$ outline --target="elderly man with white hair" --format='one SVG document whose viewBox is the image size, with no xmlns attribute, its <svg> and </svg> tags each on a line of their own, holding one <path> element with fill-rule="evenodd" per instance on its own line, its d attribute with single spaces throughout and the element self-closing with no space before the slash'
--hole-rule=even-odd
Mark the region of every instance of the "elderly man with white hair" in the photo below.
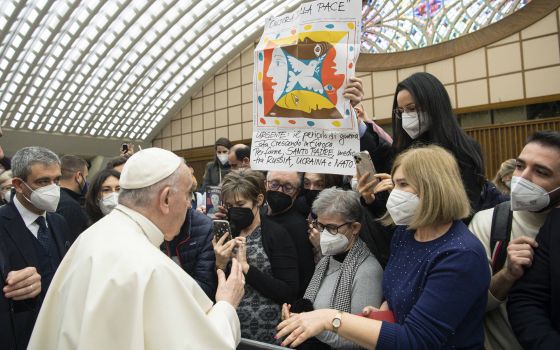
<svg viewBox="0 0 560 350">
<path fill-rule="evenodd" d="M 218 287 L 214 305 L 197 283 L 175 263 L 160 251 L 159 247 L 164 240 L 170 241 L 177 235 L 190 206 L 192 179 L 183 160 L 171 152 L 156 148 L 149 148 L 136 153 L 125 164 L 120 180 L 119 206 L 79 236 L 62 262 L 54 278 L 40 313 L 28 349 L 234 349 L 240 341 L 239 320 L 235 310 L 244 292 L 244 279 L 239 263 L 234 260 L 228 280 L 222 270 L 218 271 Z"/>
</svg>

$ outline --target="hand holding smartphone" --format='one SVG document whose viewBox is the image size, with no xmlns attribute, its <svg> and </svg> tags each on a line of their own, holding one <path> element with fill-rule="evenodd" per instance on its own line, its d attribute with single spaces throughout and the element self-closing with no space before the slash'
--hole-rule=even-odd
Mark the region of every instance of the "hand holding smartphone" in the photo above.
<svg viewBox="0 0 560 350">
<path fill-rule="evenodd" d="M 224 242 L 224 243 L 232 239 L 231 233 L 231 229 L 228 221 L 224 220 L 214 220 L 213 223 L 213 230 L 216 241 L 216 242 L 220 240 L 223 236 L 224 235 L 228 235 L 228 236 Z"/>
<path fill-rule="evenodd" d="M 369 174 L 367 181 L 368 183 L 376 179 L 375 175 L 376 171 L 368 151 L 362 151 L 354 154 L 354 158 L 357 170 L 360 176 L 362 176 L 369 172 Z"/>
</svg>

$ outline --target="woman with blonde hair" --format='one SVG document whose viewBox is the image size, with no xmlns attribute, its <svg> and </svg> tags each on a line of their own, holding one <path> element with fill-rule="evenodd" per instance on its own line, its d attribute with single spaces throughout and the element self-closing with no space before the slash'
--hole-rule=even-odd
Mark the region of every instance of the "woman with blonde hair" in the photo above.
<svg viewBox="0 0 560 350">
<path fill-rule="evenodd" d="M 509 195 L 510 193 L 510 185 L 513 173 L 515 169 L 516 165 L 516 159 L 508 159 L 501 164 L 500 168 L 494 177 L 493 182 L 496 187 L 502 194 Z"/>
<path fill-rule="evenodd" d="M 306 339 L 327 330 L 335 332 L 340 336 L 369 349 L 446 349 L 450 348 L 467 349 L 482 349 L 484 337 L 482 321 L 484 317 L 490 276 L 485 251 L 478 239 L 472 234 L 461 220 L 470 214 L 469 201 L 462 182 L 456 160 L 451 153 L 438 146 L 409 149 L 398 156 L 393 166 L 392 177 L 395 186 L 389 197 L 387 204 L 388 213 L 397 227 L 391 242 L 391 253 L 383 278 L 383 292 L 385 300 L 380 309 L 393 311 L 396 323 L 375 320 L 329 309 L 317 310 L 292 316 L 278 325 L 278 337 L 285 337 L 283 345 L 296 346 Z M 363 312 L 369 314 L 374 308 L 369 306 Z"/>
</svg>

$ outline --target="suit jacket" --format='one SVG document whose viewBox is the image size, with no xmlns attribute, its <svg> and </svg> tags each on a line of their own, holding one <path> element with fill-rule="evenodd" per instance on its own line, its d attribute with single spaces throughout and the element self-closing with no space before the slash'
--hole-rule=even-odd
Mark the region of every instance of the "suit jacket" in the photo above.
<svg viewBox="0 0 560 350">
<path fill-rule="evenodd" d="M 36 239 L 26 226 L 14 203 L 10 203 L 0 208 L 0 255 L 2 262 L 2 287 L 8 272 L 19 270 L 31 266 L 38 267 L 39 262 L 34 246 L 33 239 Z M 18 301 L 4 298 L 4 293 L 0 293 L 0 341 L 0 349 L 10 349 L 15 348 L 14 344 L 17 340 L 17 350 L 26 348 L 46 290 L 43 288 L 40 295 L 33 299 Z M 67 236 L 69 231 L 68 225 L 63 217 L 54 213 L 47 213 L 47 223 L 52 234 L 61 258 L 64 256 L 70 244 Z"/>
</svg>

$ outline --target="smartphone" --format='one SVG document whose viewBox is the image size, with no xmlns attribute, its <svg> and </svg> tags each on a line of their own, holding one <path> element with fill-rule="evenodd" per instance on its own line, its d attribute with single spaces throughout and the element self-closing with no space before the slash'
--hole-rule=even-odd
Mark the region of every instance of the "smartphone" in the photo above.
<svg viewBox="0 0 560 350">
<path fill-rule="evenodd" d="M 221 187 L 217 186 L 206 186 L 206 211 L 208 216 L 214 219 L 214 214 L 219 210 L 218 206 L 222 205 L 222 198 Z"/>
<path fill-rule="evenodd" d="M 367 181 L 368 183 L 376 179 L 375 175 L 376 171 L 368 151 L 360 151 L 362 152 L 355 153 L 354 156 L 356 167 L 361 177 L 362 176 L 369 171 L 369 176 Z"/>
<path fill-rule="evenodd" d="M 121 146 L 121 152 L 123 153 L 127 153 L 129 149 L 129 147 L 127 143 L 123 143 Z"/>
<path fill-rule="evenodd" d="M 217 241 L 225 234 L 229 235 L 225 242 L 231 240 L 231 229 L 228 221 L 224 220 L 214 220 L 213 223 L 213 229 L 214 235 Z"/>
</svg>

